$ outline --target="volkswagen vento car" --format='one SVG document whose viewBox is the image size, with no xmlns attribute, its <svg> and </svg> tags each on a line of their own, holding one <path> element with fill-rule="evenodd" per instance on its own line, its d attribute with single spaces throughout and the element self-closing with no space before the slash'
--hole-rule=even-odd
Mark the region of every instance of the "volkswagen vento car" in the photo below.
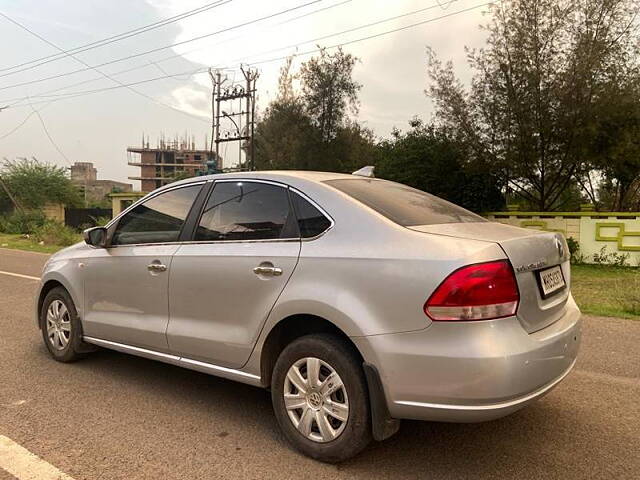
<svg viewBox="0 0 640 480">
<path fill-rule="evenodd" d="M 398 183 L 360 176 L 315 172 L 252 172 L 199 177 L 171 184 L 154 191 L 118 215 L 106 226 L 85 231 L 85 241 L 54 254 L 44 268 L 37 298 L 37 319 L 45 343 L 54 360 L 72 362 L 99 346 L 160 361 L 270 389 L 275 415 L 287 439 L 303 453 L 323 461 L 340 461 L 359 453 L 372 439 L 382 440 L 397 432 L 400 419 L 475 423 L 502 417 L 545 395 L 569 373 L 575 363 L 580 340 L 580 313 L 570 293 L 570 271 L 567 245 L 562 235 L 492 223 L 475 214 L 429 194 Z"/>
</svg>

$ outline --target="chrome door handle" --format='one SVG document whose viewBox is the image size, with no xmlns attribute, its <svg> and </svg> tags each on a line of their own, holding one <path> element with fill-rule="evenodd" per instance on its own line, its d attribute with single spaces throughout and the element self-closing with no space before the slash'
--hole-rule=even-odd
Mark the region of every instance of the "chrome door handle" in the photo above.
<svg viewBox="0 0 640 480">
<path fill-rule="evenodd" d="M 258 266 L 253 269 L 253 272 L 258 275 L 265 275 L 278 276 L 282 275 L 283 272 L 281 268 L 276 267 Z"/>
<path fill-rule="evenodd" d="M 147 266 L 147 270 L 154 272 L 163 272 L 167 270 L 167 269 L 166 265 L 154 263 L 152 263 Z"/>
</svg>

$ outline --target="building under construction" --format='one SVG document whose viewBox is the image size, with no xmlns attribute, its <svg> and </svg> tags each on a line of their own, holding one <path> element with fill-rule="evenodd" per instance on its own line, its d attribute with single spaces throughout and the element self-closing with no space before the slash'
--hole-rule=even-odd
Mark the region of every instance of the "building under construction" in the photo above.
<svg viewBox="0 0 640 480">
<path fill-rule="evenodd" d="M 155 147 L 150 146 L 148 138 L 145 142 L 143 135 L 143 143 L 141 147 L 127 147 L 128 157 L 128 165 L 140 167 L 140 175 L 127 177 L 132 180 L 141 180 L 141 191 L 148 192 L 176 180 L 222 169 L 221 157 L 216 158 L 216 154 L 206 149 L 196 149 L 194 138 L 186 136 L 182 139 L 177 138 L 167 141 L 163 136 L 159 139 Z"/>
</svg>

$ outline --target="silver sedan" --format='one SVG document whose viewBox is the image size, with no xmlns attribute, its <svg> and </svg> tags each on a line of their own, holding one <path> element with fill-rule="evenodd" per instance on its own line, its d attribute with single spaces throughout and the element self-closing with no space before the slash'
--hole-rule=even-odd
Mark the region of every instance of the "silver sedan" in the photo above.
<svg viewBox="0 0 640 480">
<path fill-rule="evenodd" d="M 340 461 L 359 453 L 372 439 L 383 440 L 398 431 L 400 419 L 461 422 L 485 421 L 506 415 L 545 395 L 569 373 L 575 363 L 580 339 L 580 313 L 571 296 L 567 245 L 561 234 L 527 230 L 491 222 L 441 199 L 398 183 L 351 175 L 310 172 L 255 172 L 198 177 L 159 188 L 128 208 L 106 226 L 85 231 L 85 241 L 54 254 L 45 267 L 37 297 L 37 321 L 48 350 L 56 360 L 70 363 L 101 346 L 270 389 L 275 415 L 287 439 L 303 453 L 323 461 Z"/>
</svg>

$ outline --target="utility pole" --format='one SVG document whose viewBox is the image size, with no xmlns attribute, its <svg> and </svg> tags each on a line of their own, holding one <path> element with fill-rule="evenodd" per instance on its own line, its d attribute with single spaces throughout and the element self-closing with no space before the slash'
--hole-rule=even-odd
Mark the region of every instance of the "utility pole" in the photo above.
<svg viewBox="0 0 640 480">
<path fill-rule="evenodd" d="M 212 154 L 213 152 L 213 147 L 215 142 L 215 156 L 214 160 L 217 164 L 219 156 L 220 124 L 220 99 L 221 85 L 227 81 L 226 75 L 223 79 L 221 72 L 217 69 L 214 73 L 210 67 L 208 71 L 212 82 L 212 98 L 211 102 L 212 106 L 212 126 L 211 141 L 209 149 Z"/>
<path fill-rule="evenodd" d="M 246 69 L 241 66 L 241 70 L 246 81 L 246 91 L 247 95 L 246 100 L 246 126 L 250 138 L 248 148 L 249 156 L 248 166 L 249 170 L 255 170 L 254 144 L 255 122 L 256 85 L 257 78 L 259 77 L 259 72 L 255 69 Z"/>
<path fill-rule="evenodd" d="M 239 169 L 255 170 L 253 141 L 255 118 L 255 107 L 256 81 L 259 75 L 258 70 L 241 68 L 245 81 L 244 85 L 236 83 L 222 88 L 228 78 L 217 71 L 208 70 L 213 85 L 212 97 L 212 110 L 213 114 L 212 129 L 212 137 L 210 149 L 213 153 L 213 145 L 215 142 L 215 153 L 217 159 L 220 151 L 219 144 L 225 142 L 239 141 Z M 236 131 L 231 133 L 227 132 L 221 135 L 221 121 L 224 117 L 234 125 Z M 239 107 L 239 112 L 230 107 L 229 112 L 222 108 L 222 102 L 231 102 L 231 106 Z M 243 141 L 246 145 L 244 165 L 241 160 Z M 245 126 L 241 125 L 243 117 L 245 118 Z M 233 118 L 238 116 L 238 122 Z"/>
</svg>

